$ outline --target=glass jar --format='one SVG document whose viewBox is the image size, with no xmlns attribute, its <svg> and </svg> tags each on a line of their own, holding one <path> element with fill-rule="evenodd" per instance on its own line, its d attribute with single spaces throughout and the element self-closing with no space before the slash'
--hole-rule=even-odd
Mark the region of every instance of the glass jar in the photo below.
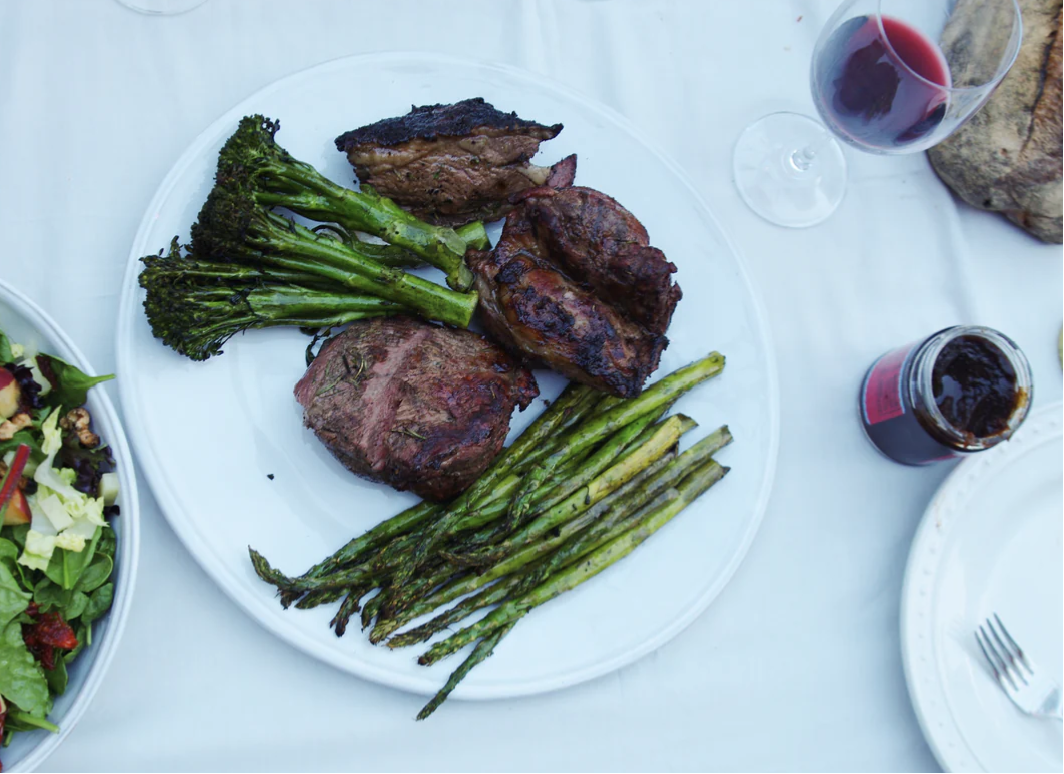
<svg viewBox="0 0 1064 774">
<path fill-rule="evenodd" d="M 992 329 L 981 326 L 955 326 L 939 331 L 926 339 L 891 351 L 875 361 L 864 378 L 860 394 L 861 420 L 869 440 L 886 456 L 902 464 L 923 465 L 987 449 L 1009 438 L 1023 422 L 1029 410 L 1032 393 L 1032 378 L 1027 358 L 1011 339 Z"/>
</svg>

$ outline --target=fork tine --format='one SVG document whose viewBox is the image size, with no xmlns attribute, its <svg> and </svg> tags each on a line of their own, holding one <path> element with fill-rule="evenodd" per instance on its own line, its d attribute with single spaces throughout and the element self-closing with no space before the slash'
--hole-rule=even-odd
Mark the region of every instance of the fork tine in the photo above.
<svg viewBox="0 0 1064 774">
<path fill-rule="evenodd" d="M 1008 671 L 1007 665 L 980 623 L 977 635 L 977 639 L 984 654 L 991 666 L 995 676 L 1004 689 L 1018 690 L 1016 683 Z"/>
<path fill-rule="evenodd" d="M 994 612 L 994 618 L 1000 630 L 1001 631 L 1019 660 L 1027 670 L 1030 675 L 1034 676 L 1034 671 L 1027 659 L 1023 650 L 1012 637 L 997 614 Z"/>
<path fill-rule="evenodd" d="M 982 631 L 981 625 L 974 633 L 975 638 L 988 664 L 991 668 L 995 678 L 1000 682 L 1002 681 L 1002 676 L 997 667 L 995 662 L 983 641 L 983 639 L 980 635 Z"/>
<path fill-rule="evenodd" d="M 1024 685 L 1028 685 L 1028 681 L 1018 667 L 1016 659 L 1012 650 L 1006 645 L 992 621 L 988 618 L 986 622 L 999 648 L 999 654 L 1002 653 L 1005 660 L 1007 673 L 1012 677 L 1014 682 L 1017 677 Z"/>
</svg>

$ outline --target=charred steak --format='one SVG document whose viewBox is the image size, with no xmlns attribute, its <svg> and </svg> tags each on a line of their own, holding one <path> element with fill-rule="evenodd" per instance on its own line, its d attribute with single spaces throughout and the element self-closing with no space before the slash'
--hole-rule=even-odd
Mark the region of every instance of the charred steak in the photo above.
<svg viewBox="0 0 1064 774">
<path fill-rule="evenodd" d="M 508 215 L 500 241 L 493 251 L 471 251 L 466 255 L 476 278 L 482 321 L 490 334 L 512 352 L 541 363 L 570 378 L 620 397 L 638 396 L 668 343 L 665 333 L 682 292 L 670 277 L 676 269 L 657 248 L 649 247 L 646 231 L 635 217 L 612 198 L 588 188 L 574 187 L 558 191 L 541 187 L 521 195 L 520 206 Z"/>
<path fill-rule="evenodd" d="M 296 399 L 304 407 L 304 423 L 346 467 L 357 474 L 433 500 L 446 500 L 458 494 L 477 478 L 501 450 L 515 404 L 524 409 L 539 392 L 533 375 L 497 346 L 476 333 L 437 326 L 403 316 L 358 321 L 326 343 L 294 389 Z"/>
<path fill-rule="evenodd" d="M 521 195 L 525 202 L 525 211 L 538 240 L 543 244 L 552 259 L 571 277 L 589 287 L 598 298 L 616 308 L 629 319 L 653 333 L 665 334 L 675 307 L 682 295 L 680 287 L 671 281 L 676 268 L 659 249 L 650 246 L 647 231 L 634 215 L 606 194 L 586 187 L 574 187 L 561 192 L 549 189 L 536 189 Z"/>
<path fill-rule="evenodd" d="M 511 210 L 510 197 L 527 189 L 544 185 L 557 188 L 570 186 L 575 176 L 576 156 L 572 155 L 549 168 L 529 164 L 542 141 L 553 139 L 563 128 L 561 124 L 546 126 L 499 111 L 479 97 L 452 104 L 414 107 L 404 116 L 386 119 L 346 133 L 335 139 L 337 149 L 346 153 L 361 183 L 370 185 L 423 219 L 436 224 L 458 226 L 477 220 L 495 220 Z"/>
</svg>

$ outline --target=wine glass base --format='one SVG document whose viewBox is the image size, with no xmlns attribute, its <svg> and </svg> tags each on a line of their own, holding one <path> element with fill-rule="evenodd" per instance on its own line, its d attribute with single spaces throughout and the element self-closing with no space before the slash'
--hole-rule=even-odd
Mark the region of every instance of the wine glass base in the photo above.
<svg viewBox="0 0 1064 774">
<path fill-rule="evenodd" d="M 847 172 L 846 161 L 841 146 L 821 123 L 800 114 L 782 112 L 769 115 L 748 126 L 738 138 L 733 155 L 734 180 L 740 195 L 749 207 L 766 220 L 781 226 L 799 228 L 815 225 L 829 217 L 842 201 L 846 188 Z M 807 148 L 815 149 L 814 156 L 805 169 L 801 159 L 795 164 L 796 154 Z"/>
</svg>

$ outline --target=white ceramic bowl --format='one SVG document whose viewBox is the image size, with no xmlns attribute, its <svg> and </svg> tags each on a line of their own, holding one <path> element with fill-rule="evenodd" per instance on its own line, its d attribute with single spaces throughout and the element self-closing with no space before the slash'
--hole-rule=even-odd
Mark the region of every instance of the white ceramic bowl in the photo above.
<svg viewBox="0 0 1064 774">
<path fill-rule="evenodd" d="M 56 735 L 43 730 L 16 734 L 10 746 L 0 751 L 4 772 L 33 771 L 62 742 L 83 715 L 105 676 L 125 627 L 136 577 L 139 552 L 139 505 L 133 464 L 125 435 L 114 407 L 101 385 L 90 389 L 87 404 L 96 430 L 111 448 L 120 480 L 120 515 L 111 522 L 118 538 L 114 572 L 115 594 L 111 610 L 93 625 L 92 645 L 82 651 L 69 670 L 69 683 L 64 695 L 57 698 L 49 719 L 61 728 Z M 96 373 L 73 342 L 42 309 L 8 284 L 0 279 L 0 327 L 12 341 L 68 361 L 89 374 Z"/>
</svg>

